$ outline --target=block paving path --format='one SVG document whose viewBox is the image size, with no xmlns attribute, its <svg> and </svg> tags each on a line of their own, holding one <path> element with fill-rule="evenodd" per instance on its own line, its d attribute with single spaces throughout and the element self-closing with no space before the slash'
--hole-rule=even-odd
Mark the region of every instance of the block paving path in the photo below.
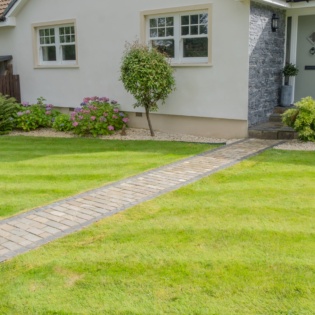
<svg viewBox="0 0 315 315">
<path fill-rule="evenodd" d="M 235 164 L 249 157 L 281 143 L 281 141 L 276 140 L 246 139 L 170 164 L 90 191 L 12 217 L 0 221 L 0 262 L 8 259 L 81 229 L 101 219 L 168 192 L 198 180 L 211 174 Z"/>
</svg>

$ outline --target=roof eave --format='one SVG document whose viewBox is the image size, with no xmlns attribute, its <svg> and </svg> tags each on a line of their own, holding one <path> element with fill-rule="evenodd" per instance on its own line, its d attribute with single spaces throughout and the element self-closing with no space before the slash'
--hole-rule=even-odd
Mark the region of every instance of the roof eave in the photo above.
<svg viewBox="0 0 315 315">
<path fill-rule="evenodd" d="M 15 17 L 20 10 L 28 0 L 12 0 L 0 18 L 0 28 L 3 27 L 12 27 L 16 26 L 16 19 Z"/>
<path fill-rule="evenodd" d="M 16 26 L 16 18 L 14 17 L 5 17 L 3 21 L 0 22 L 0 28 L 5 27 L 12 27 Z"/>
<path fill-rule="evenodd" d="M 14 18 L 28 0 L 11 0 L 11 1 L 8 6 L 3 13 L 0 18 L 0 25 L 8 20 L 8 19 L 13 18 Z M 7 23 L 10 24 L 11 24 L 11 22 Z"/>
<path fill-rule="evenodd" d="M 18 0 L 12 0 L 4 11 L 1 17 L 1 18 L 5 18 L 6 16 L 16 3 Z"/>
<path fill-rule="evenodd" d="M 290 2 L 288 3 L 284 1 L 278 0 L 252 0 L 254 1 L 264 3 L 277 7 L 285 9 L 293 9 L 306 8 L 315 7 L 315 1 L 306 2 L 306 1 L 302 3 L 303 2 L 295 2 L 297 3 Z"/>
<path fill-rule="evenodd" d="M 291 8 L 291 5 L 288 3 L 284 2 L 280 0 L 254 0 L 254 1 L 263 3 L 268 4 L 272 6 L 278 7 L 280 8 L 287 9 Z"/>
</svg>

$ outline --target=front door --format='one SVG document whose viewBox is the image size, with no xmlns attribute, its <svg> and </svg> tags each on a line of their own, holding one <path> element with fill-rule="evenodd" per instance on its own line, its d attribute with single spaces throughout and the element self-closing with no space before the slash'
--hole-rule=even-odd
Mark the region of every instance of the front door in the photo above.
<svg viewBox="0 0 315 315">
<path fill-rule="evenodd" d="M 297 52 L 297 60 L 296 64 L 299 69 L 299 73 L 296 78 L 295 89 L 295 102 L 307 96 L 312 96 L 315 100 L 315 15 L 310 15 L 306 16 L 300 16 L 298 19 L 298 29 Z"/>
</svg>

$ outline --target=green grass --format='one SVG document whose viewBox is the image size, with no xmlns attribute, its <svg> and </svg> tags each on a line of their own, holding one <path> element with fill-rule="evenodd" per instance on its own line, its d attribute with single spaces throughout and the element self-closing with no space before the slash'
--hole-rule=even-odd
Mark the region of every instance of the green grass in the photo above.
<svg viewBox="0 0 315 315">
<path fill-rule="evenodd" d="M 137 315 L 141 314 L 268 315 L 313 315 L 315 311 L 315 163 L 315 152 L 294 152 L 270 150 L 259 155 L 183 188 L 140 205 L 102 221 L 82 231 L 59 240 L 0 265 L 0 314 L 82 314 Z"/>
<path fill-rule="evenodd" d="M 84 191 L 95 188 L 107 183 L 131 176 L 142 172 L 216 147 L 204 144 L 178 143 L 146 141 L 108 141 L 96 139 L 90 139 L 74 138 L 70 139 L 50 138 L 18 137 L 1 136 L 0 143 L 0 217 L 2 218 Z"/>
</svg>

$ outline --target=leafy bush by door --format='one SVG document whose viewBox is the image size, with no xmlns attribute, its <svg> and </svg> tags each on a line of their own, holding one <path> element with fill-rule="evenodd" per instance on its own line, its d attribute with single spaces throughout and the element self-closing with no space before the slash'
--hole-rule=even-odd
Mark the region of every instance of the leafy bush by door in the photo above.
<svg viewBox="0 0 315 315">
<path fill-rule="evenodd" d="M 305 97 L 295 104 L 296 108 L 290 109 L 285 112 L 282 116 L 283 123 L 292 128 L 298 133 L 299 139 L 306 141 L 315 141 L 315 100 L 311 97 Z"/>
</svg>

